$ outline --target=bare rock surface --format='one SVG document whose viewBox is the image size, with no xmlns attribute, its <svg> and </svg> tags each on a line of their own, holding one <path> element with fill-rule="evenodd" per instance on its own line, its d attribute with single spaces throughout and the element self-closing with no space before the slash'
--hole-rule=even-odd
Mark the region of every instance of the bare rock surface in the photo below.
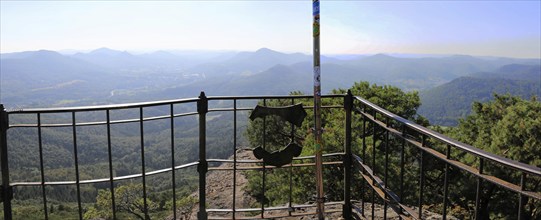
<svg viewBox="0 0 541 220">
<path fill-rule="evenodd" d="M 207 172 L 206 184 L 206 197 L 207 209 L 233 209 L 233 170 L 215 170 Z M 256 203 L 256 199 L 249 195 L 246 189 L 248 181 L 243 172 L 237 172 L 235 176 L 236 177 L 235 198 L 235 208 L 249 208 Z M 251 151 L 245 150 L 237 150 L 237 160 L 255 160 Z M 210 216 L 231 217 L 232 213 L 228 212 L 223 213 L 213 212 L 208 214 Z M 191 216 L 187 219 L 197 219 L 198 203 L 193 207 Z M 234 163 L 224 163 L 219 166 L 221 168 L 232 168 Z M 251 164 L 237 164 L 237 168 L 249 166 Z M 191 195 L 195 198 L 198 198 L 198 192 Z M 241 212 L 235 216 L 243 216 Z M 233 160 L 233 155 L 229 159 Z"/>
<path fill-rule="evenodd" d="M 206 197 L 207 209 L 233 209 L 233 170 L 214 170 L 208 172 L 207 176 Z M 248 181 L 243 171 L 236 173 L 235 205 L 236 209 L 245 208 L 259 207 L 259 203 L 246 190 Z M 317 215 L 315 215 L 315 207 L 310 207 L 306 208 L 299 208 L 295 209 L 290 213 L 286 210 L 265 211 L 265 219 L 285 219 L 290 220 L 297 219 L 304 220 L 317 219 Z M 344 219 L 342 216 L 342 205 L 336 204 L 337 205 L 326 206 L 326 211 L 334 211 L 325 215 L 325 219 Z M 189 220 L 197 219 L 198 204 L 195 204 L 190 213 L 177 213 L 178 219 Z M 247 150 L 239 150 L 237 153 L 237 160 L 256 160 L 251 151 Z M 379 204 L 374 204 L 374 219 L 384 219 L 384 206 Z M 220 219 L 232 219 L 232 212 L 208 212 L 209 217 L 217 217 Z M 235 216 L 245 219 L 261 219 L 260 213 L 247 213 L 249 212 L 240 213 L 236 212 Z M 423 213 L 423 219 L 442 219 L 441 215 L 424 210 Z M 372 219 L 372 204 L 367 202 L 364 207 L 365 211 L 364 218 L 368 219 Z M 400 219 L 392 209 L 388 208 L 386 219 Z M 218 168 L 233 168 L 233 163 L 223 163 Z M 254 166 L 254 164 L 238 163 L 237 168 L 249 166 Z M 198 192 L 194 192 L 191 196 L 196 199 L 198 198 Z M 447 219 L 457 219 L 449 215 Z M 356 204 L 359 208 L 362 204 Z M 287 206 L 286 203 L 281 206 Z M 412 209 L 416 211 L 417 207 Z M 232 155 L 229 159 L 233 159 Z M 168 219 L 172 219 L 171 215 Z"/>
</svg>

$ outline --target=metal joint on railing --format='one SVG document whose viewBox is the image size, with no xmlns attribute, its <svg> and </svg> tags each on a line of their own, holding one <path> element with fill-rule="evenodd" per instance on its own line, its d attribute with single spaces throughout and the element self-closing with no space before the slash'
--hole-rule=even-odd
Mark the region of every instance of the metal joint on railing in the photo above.
<svg viewBox="0 0 541 220">
<path fill-rule="evenodd" d="M 5 188 L 2 186 L 0 186 L 0 202 L 9 201 L 13 199 L 13 188 L 14 187 L 10 186 L 6 188 Z"/>
<path fill-rule="evenodd" d="M 197 103 L 197 112 L 200 114 L 204 114 L 208 112 L 208 100 L 204 92 L 202 90 L 199 96 L 199 99 Z"/>
<path fill-rule="evenodd" d="M 9 119 L 8 114 L 3 105 L 1 103 L 0 106 L 0 131 L 4 132 L 8 130 L 9 126 Z"/>
<path fill-rule="evenodd" d="M 2 187 L 0 191 L 3 194 L 1 195 L 4 211 L 4 219 L 12 219 L 11 201 L 13 197 L 12 187 L 9 185 L 10 181 L 9 166 L 8 160 L 7 137 L 7 131 L 9 127 L 9 119 L 8 114 L 3 105 L 0 104 L 0 158 L 1 162 L 0 164 L 2 175 Z"/>
<path fill-rule="evenodd" d="M 351 111 L 353 108 L 353 98 L 354 98 L 352 93 L 351 90 L 348 90 L 346 96 L 344 96 L 344 109 L 347 111 Z"/>
<path fill-rule="evenodd" d="M 197 172 L 200 173 L 207 173 L 208 171 L 208 163 L 205 159 L 205 161 L 199 161 L 198 165 L 197 166 Z"/>
</svg>

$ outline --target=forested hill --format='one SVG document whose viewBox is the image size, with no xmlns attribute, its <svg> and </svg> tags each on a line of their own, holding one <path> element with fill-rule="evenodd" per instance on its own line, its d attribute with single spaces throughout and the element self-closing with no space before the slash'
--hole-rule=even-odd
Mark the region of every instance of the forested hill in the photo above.
<svg viewBox="0 0 541 220">
<path fill-rule="evenodd" d="M 470 114 L 471 110 L 472 102 L 476 101 L 481 102 L 485 102 L 492 99 L 494 93 L 501 94 L 510 94 L 524 98 L 529 99 L 533 96 L 541 97 L 541 65 L 526 65 L 513 64 L 503 66 L 492 72 L 480 72 L 472 74 L 468 76 L 458 78 L 450 82 L 428 90 L 422 91 L 420 94 L 422 105 L 419 109 L 419 114 L 427 117 L 432 124 L 452 126 L 457 124 L 458 119 Z"/>
<path fill-rule="evenodd" d="M 159 51 L 142 54 L 101 48 L 92 51 L 73 54 L 63 54 L 53 51 L 31 51 L 15 53 L 0 54 L 1 79 L 0 84 L 1 95 L 0 102 L 6 106 L 18 108 L 90 105 L 133 102 L 197 96 L 202 89 L 210 95 L 241 95 L 286 94 L 293 90 L 299 90 L 309 93 L 312 89 L 312 64 L 310 55 L 298 53 L 284 53 L 265 48 L 254 51 L 235 52 L 231 51 Z M 539 59 L 490 58 L 459 55 L 449 56 L 391 56 L 383 54 L 348 56 L 342 55 L 322 56 L 322 70 L 323 92 L 327 93 L 336 88 L 347 88 L 357 81 L 368 81 L 372 83 L 393 85 L 408 91 L 429 89 L 470 73 L 491 71 L 507 64 L 539 64 Z"/>
<path fill-rule="evenodd" d="M 480 72 L 471 74 L 470 76 L 478 78 L 499 78 L 517 80 L 522 80 L 537 81 L 541 80 L 541 65 L 529 65 L 513 64 L 505 65 L 501 67 L 494 72 Z"/>
</svg>

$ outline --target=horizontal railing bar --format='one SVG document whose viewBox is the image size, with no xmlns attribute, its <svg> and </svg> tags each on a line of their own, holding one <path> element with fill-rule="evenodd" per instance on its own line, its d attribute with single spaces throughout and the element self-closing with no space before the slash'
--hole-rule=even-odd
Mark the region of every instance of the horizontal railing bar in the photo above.
<svg viewBox="0 0 541 220">
<path fill-rule="evenodd" d="M 185 99 L 167 100 L 159 101 L 145 102 L 122 104 L 101 105 L 95 106 L 68 107 L 52 108 L 33 108 L 29 109 L 9 110 L 8 111 L 9 114 L 21 114 L 44 113 L 57 113 L 70 112 L 93 111 L 108 110 L 121 109 L 136 108 L 157 106 L 164 105 L 178 104 L 196 102 L 200 99 L 198 98 L 189 98 Z"/>
<path fill-rule="evenodd" d="M 207 159 L 207 162 L 212 163 L 210 162 L 229 163 L 234 163 L 235 161 L 230 159 Z M 262 160 L 236 160 L 236 164 L 237 163 L 261 163 L 264 161 Z M 322 156 L 324 157 L 341 156 L 342 156 L 346 153 L 340 152 L 336 153 L 323 154 Z M 311 159 L 315 159 L 315 156 L 303 156 L 301 157 L 294 157 L 293 160 L 300 160 Z"/>
<path fill-rule="evenodd" d="M 248 107 L 244 108 L 214 108 L 210 109 L 209 107 L 208 112 L 221 112 L 238 111 L 249 111 L 254 109 L 253 107 L 249 108 L 251 107 Z"/>
<path fill-rule="evenodd" d="M 457 141 L 437 132 L 431 130 L 401 117 L 382 108 L 364 99 L 359 97 L 354 97 L 359 101 L 365 105 L 375 110 L 381 114 L 403 124 L 407 127 L 416 131 L 420 133 L 439 140 L 445 143 L 458 148 L 462 150 L 473 154 L 478 156 L 516 169 L 522 171 L 539 176 L 541 176 L 541 168 L 526 164 L 516 161 L 494 154 L 485 151 L 467 144 Z M 357 112 L 362 112 L 360 109 L 356 109 Z"/>
<path fill-rule="evenodd" d="M 57 124 L 41 124 L 39 127 L 71 127 L 74 125 L 71 123 L 61 123 Z M 38 124 L 12 124 L 14 125 L 10 125 L 9 128 L 31 128 L 38 127 L 38 126 Z"/>
<path fill-rule="evenodd" d="M 293 167 L 304 167 L 315 166 L 315 163 L 303 163 L 301 164 L 287 164 L 283 166 L 279 167 L 267 165 L 265 166 L 238 166 L 237 165 L 236 170 L 251 170 L 272 169 L 282 168 Z M 210 167 L 207 169 L 211 170 L 220 171 L 233 170 L 233 167 Z M 335 161 L 331 162 L 323 162 L 323 165 L 336 165 L 343 164 L 343 161 Z"/>
<path fill-rule="evenodd" d="M 265 219 L 271 219 L 282 218 L 291 216 L 292 217 L 297 217 L 311 215 L 317 215 L 318 213 L 314 211 L 310 212 L 302 213 L 291 213 L 291 215 L 287 214 L 279 215 L 265 215 Z M 328 209 L 324 210 L 324 213 L 328 214 L 333 213 L 340 212 L 344 211 L 341 209 Z"/>
<path fill-rule="evenodd" d="M 296 99 L 309 99 L 313 98 L 313 95 L 269 95 L 265 96 L 207 96 L 208 101 L 215 100 L 249 100 L 268 99 L 289 99 L 287 100 Z M 324 98 L 334 98 L 343 97 L 346 95 L 342 94 L 330 94 L 326 95 L 322 95 L 321 97 Z"/>
<path fill-rule="evenodd" d="M 253 107 L 251 108 L 213 108 L 208 110 L 208 112 L 219 112 L 236 111 L 249 111 L 254 109 Z M 343 108 L 343 105 L 332 105 L 330 106 L 322 106 L 320 107 L 326 109 Z M 303 106 L 304 109 L 313 109 L 313 106 Z"/>
<path fill-rule="evenodd" d="M 51 185 L 75 185 L 76 183 L 76 181 L 56 181 L 52 182 L 44 182 L 42 185 L 42 182 L 18 182 L 12 183 L 9 185 L 13 187 L 26 186 L 37 186 L 46 185 L 44 186 Z"/>
<path fill-rule="evenodd" d="M 261 210 L 261 208 L 242 208 L 238 209 L 235 209 L 235 212 L 260 212 Z M 282 207 L 265 207 L 264 211 L 271 211 L 288 210 L 289 208 L 290 207 L 286 207 L 280 206 Z M 206 209 L 207 212 L 213 212 L 220 213 L 229 212 L 233 212 L 233 209 Z M 302 207 L 300 206 L 293 206 L 290 208 L 294 209 L 298 209 L 305 208 L 315 207 L 315 205 L 306 205 Z M 334 202 L 332 203 L 336 203 L 332 205 L 340 205 L 344 203 L 342 202 Z M 329 206 L 328 202 L 327 204 L 326 202 L 325 206 Z"/>
<path fill-rule="evenodd" d="M 21 109 L 7 110 L 8 114 L 24 114 L 47 113 L 79 112 L 84 111 L 96 111 L 105 110 L 126 109 L 133 108 L 150 107 L 155 106 L 177 104 L 197 102 L 200 98 L 188 98 L 184 99 L 166 100 L 160 101 L 144 102 L 121 104 L 100 105 L 92 106 L 69 107 L 49 108 L 37 108 Z M 286 95 L 278 95 L 274 96 L 210 96 L 206 98 L 209 100 L 245 100 L 272 99 L 308 99 L 313 98 L 313 96 L 307 95 L 296 96 Z M 327 95 L 322 95 L 322 98 L 333 98 L 344 97 L 344 94 L 331 94 Z"/>
<path fill-rule="evenodd" d="M 234 163 L 234 160 L 224 159 L 207 159 L 207 162 L 212 163 L 212 162 L 219 163 Z M 259 163 L 264 162 L 261 160 L 236 160 L 236 163 Z"/>
<path fill-rule="evenodd" d="M 50 182 L 16 182 L 9 185 L 14 187 L 21 186 L 37 186 L 46 185 L 44 186 L 53 185 L 73 185 L 78 183 L 75 181 L 54 181 Z M 99 179 L 83 180 L 79 181 L 79 184 L 89 184 L 96 183 L 109 182 L 111 178 L 101 178 Z M 141 173 L 137 174 L 122 176 L 112 178 L 114 182 L 115 181 L 130 179 L 142 177 Z M 150 176 L 167 172 L 171 172 L 172 168 L 167 168 L 165 169 L 158 170 L 147 172 L 145 176 Z M 184 169 L 192 166 L 196 166 L 199 162 L 194 162 L 185 164 L 174 167 L 174 170 Z"/>
<path fill-rule="evenodd" d="M 343 156 L 346 154 L 343 152 L 338 152 L 336 153 L 332 153 L 324 154 L 321 156 L 326 157 L 339 156 Z M 311 155 L 313 156 L 308 156 L 296 157 L 295 159 L 299 160 L 308 159 L 315 159 L 315 156 Z"/>
<path fill-rule="evenodd" d="M 277 206 L 275 207 L 266 207 L 265 206 L 264 211 L 287 210 L 290 208 L 289 206 Z M 291 208 L 295 209 L 306 208 L 316 207 L 316 204 L 300 204 L 298 205 L 292 205 Z M 261 210 L 260 206 L 259 208 L 245 208 L 235 209 L 236 212 L 248 212 L 261 211 Z M 230 209 L 206 209 L 207 212 L 231 212 L 234 210 Z M 325 202 L 324 204 L 325 206 L 338 205 L 342 205 L 345 203 L 342 201 L 336 201 L 332 202 Z"/>
<path fill-rule="evenodd" d="M 86 126 L 106 125 L 108 121 L 100 121 L 96 122 L 85 122 L 75 123 L 75 126 L 79 127 Z M 114 124 L 131 123 L 138 122 L 141 120 L 138 118 L 134 119 L 132 119 L 114 120 L 109 122 L 109 124 Z M 74 125 L 71 123 L 61 123 L 57 124 L 41 124 L 40 127 L 71 127 Z M 165 116 L 160 116 L 143 118 L 143 121 L 149 121 L 163 119 L 168 119 L 172 116 L 168 115 L 167 116 L 163 115 Z M 38 125 L 36 124 L 13 124 L 15 125 L 10 125 L 9 128 L 24 127 L 38 127 Z M 173 115 L 174 118 L 179 117 L 189 116 L 199 114 L 196 112 L 187 112 L 189 113 L 185 113 L 177 114 Z"/>
<path fill-rule="evenodd" d="M 139 174 L 134 174 L 125 176 L 117 177 L 113 178 L 113 180 L 123 180 L 132 179 L 139 178 L 143 176 L 142 173 L 137 173 Z"/>
<path fill-rule="evenodd" d="M 274 219 L 278 218 L 295 217 L 306 216 L 311 215 L 315 215 L 318 213 L 314 212 L 306 212 L 304 213 L 295 213 L 279 215 L 265 215 L 265 218 L 263 218 L 255 216 L 241 217 L 237 216 L 236 215 L 234 219 L 245 220 L 264 219 Z M 211 216 L 209 216 L 208 219 L 217 220 L 233 219 L 232 217 Z M 342 209 L 329 209 L 324 211 L 327 214 L 339 212 L 342 212 Z M 259 211 L 262 209 L 258 209 Z"/>
</svg>

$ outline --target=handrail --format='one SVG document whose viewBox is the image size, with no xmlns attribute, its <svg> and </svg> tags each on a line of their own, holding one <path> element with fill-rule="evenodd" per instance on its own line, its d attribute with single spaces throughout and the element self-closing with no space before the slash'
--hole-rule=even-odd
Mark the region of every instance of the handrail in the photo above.
<svg viewBox="0 0 541 220">
<path fill-rule="evenodd" d="M 120 104 L 99 105 L 91 106 L 66 107 L 48 108 L 10 109 L 6 110 L 10 114 L 24 114 L 47 113 L 77 112 L 84 111 L 90 111 L 111 110 L 133 108 L 150 107 L 155 106 L 175 104 L 188 103 L 193 102 L 197 102 L 201 98 L 187 98 L 183 99 L 165 100 L 159 101 L 143 102 Z M 266 96 L 211 96 L 207 97 L 207 100 L 245 100 L 268 99 L 302 99 L 313 98 L 313 96 L 307 95 L 270 95 Z M 322 98 L 330 98 L 345 97 L 341 94 L 332 94 L 330 95 L 322 95 Z"/>
<path fill-rule="evenodd" d="M 113 120 L 108 122 L 106 121 L 84 122 L 75 123 L 75 124 L 71 123 L 67 123 L 45 124 L 40 124 L 39 126 L 42 127 L 71 127 L 74 125 L 78 127 L 87 126 L 91 126 L 111 124 L 117 124 L 128 123 L 139 122 L 142 120 L 138 118 L 133 118 L 131 119 Z M 150 121 L 170 118 L 172 116 L 163 115 L 165 116 L 159 116 L 149 117 L 143 118 L 143 121 Z M 9 126 L 9 128 L 24 127 L 38 127 L 38 125 L 39 124 L 14 124 Z M 187 116 L 196 115 L 199 113 L 195 112 L 187 112 L 189 113 L 173 114 L 172 118 L 173 117 L 174 118 Z"/>
<path fill-rule="evenodd" d="M 212 100 L 232 100 L 236 99 L 236 100 L 257 99 L 305 99 L 309 98 L 307 99 L 313 98 L 313 95 L 268 95 L 264 96 L 209 96 L 207 97 L 209 101 Z M 329 94 L 327 95 L 322 95 L 322 98 L 334 98 L 343 97 L 346 95 L 342 94 Z"/>
<path fill-rule="evenodd" d="M 111 110 L 132 108 L 136 108 L 156 106 L 162 105 L 179 104 L 184 103 L 197 102 L 200 98 L 189 98 L 187 99 L 165 100 L 161 101 L 143 102 L 123 104 L 98 105 L 94 106 L 67 107 L 49 108 L 32 108 L 28 109 L 6 110 L 10 114 L 24 114 L 47 113 L 54 113 L 71 112 L 90 111 Z"/>
<path fill-rule="evenodd" d="M 132 179 L 142 177 L 142 173 L 136 173 L 138 174 L 133 174 L 121 176 L 117 176 L 112 178 L 102 178 L 96 179 L 80 180 L 79 183 L 82 184 L 101 183 L 105 182 L 123 180 Z M 43 186 L 52 185 L 70 185 L 77 184 L 77 181 L 47 181 L 45 182 L 15 182 L 10 184 L 10 186 L 38 186 L 45 185 Z M 146 172 L 145 175 L 150 176 L 170 172 L 173 170 L 178 170 L 195 166 L 199 165 L 199 162 L 192 162 L 184 164 L 173 167 L 175 169 L 168 168 L 157 170 Z"/>
<path fill-rule="evenodd" d="M 354 97 L 359 101 L 365 105 L 373 109 L 387 117 L 399 122 L 416 131 L 423 134 L 437 139 L 447 144 L 451 145 L 469 153 L 471 153 L 483 158 L 500 163 L 518 170 L 537 175 L 541 176 L 541 168 L 509 159 L 483 150 L 461 142 L 457 141 L 437 132 L 434 131 L 419 125 L 378 106 L 364 99 L 359 97 Z"/>
</svg>

